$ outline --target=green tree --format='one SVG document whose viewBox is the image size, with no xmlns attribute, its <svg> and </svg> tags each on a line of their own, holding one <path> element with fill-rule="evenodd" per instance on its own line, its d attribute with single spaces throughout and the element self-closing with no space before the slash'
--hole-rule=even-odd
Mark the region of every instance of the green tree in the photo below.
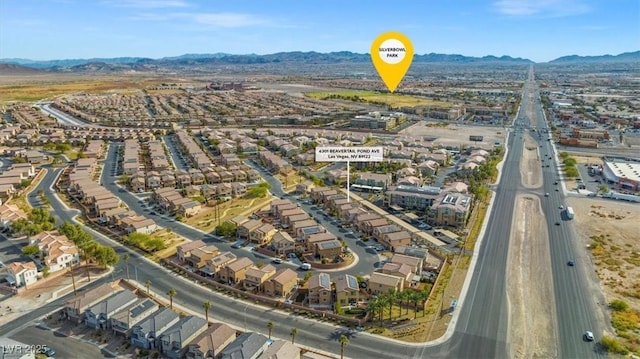
<svg viewBox="0 0 640 359">
<path fill-rule="evenodd" d="M 298 330 L 296 329 L 298 328 L 293 327 L 290 332 L 290 334 L 292 338 L 292 344 L 294 344 L 296 335 L 297 335 Z"/>
<path fill-rule="evenodd" d="M 572 166 L 568 166 L 567 168 L 566 166 L 564 171 L 566 176 L 571 178 L 575 178 L 579 176 L 579 172 L 577 168 Z"/>
<path fill-rule="evenodd" d="M 236 235 L 237 226 L 233 223 L 229 222 L 224 222 L 215 227 L 215 233 L 218 235 L 223 236 L 227 238 L 234 238 Z"/>
<path fill-rule="evenodd" d="M 118 262 L 120 258 L 117 254 L 114 248 L 106 246 L 101 245 L 97 245 L 96 249 L 95 258 L 98 264 L 105 268 L 108 266 L 114 265 Z"/>
<path fill-rule="evenodd" d="M 335 314 L 340 315 L 344 314 L 343 313 L 343 309 L 341 305 L 337 300 L 334 304 L 334 310 Z"/>
<path fill-rule="evenodd" d="M 250 188 L 247 192 L 247 197 L 250 198 L 260 198 L 265 197 L 268 191 L 269 190 L 265 187 L 259 186 L 255 186 Z"/>
<path fill-rule="evenodd" d="M 341 335 L 339 339 L 340 347 L 340 358 L 343 359 L 344 357 L 344 347 L 348 345 L 349 344 L 349 340 L 347 336 L 343 334 L 344 335 Z"/>
<path fill-rule="evenodd" d="M 203 303 L 203 307 L 205 311 L 205 315 L 207 324 L 208 326 L 209 320 L 209 312 L 212 305 L 210 301 L 209 302 L 208 300 Z"/>
<path fill-rule="evenodd" d="M 50 274 L 50 268 L 47 266 L 45 266 L 42 270 L 42 272 L 43 278 L 47 278 Z"/>
<path fill-rule="evenodd" d="M 270 321 L 267 323 L 268 333 L 268 338 L 271 339 L 271 337 L 272 331 L 275 325 L 274 324 L 272 321 Z"/>
<path fill-rule="evenodd" d="M 37 256 L 40 252 L 40 250 L 38 246 L 34 244 L 30 245 L 27 245 L 22 248 L 22 254 L 25 256 L 31 257 L 32 256 Z"/>
<path fill-rule="evenodd" d="M 71 146 L 69 144 L 65 143 L 59 143 L 55 145 L 55 150 L 59 153 L 61 154 L 66 152 L 70 150 L 71 148 Z"/>
<path fill-rule="evenodd" d="M 605 184 L 600 184 L 598 187 L 598 191 L 602 193 L 606 193 L 605 194 L 609 192 L 609 189 L 607 185 Z"/>
<path fill-rule="evenodd" d="M 170 303 L 170 309 L 173 309 L 173 299 L 177 292 L 174 288 L 171 288 L 167 293 L 168 297 L 169 295 Z"/>
</svg>

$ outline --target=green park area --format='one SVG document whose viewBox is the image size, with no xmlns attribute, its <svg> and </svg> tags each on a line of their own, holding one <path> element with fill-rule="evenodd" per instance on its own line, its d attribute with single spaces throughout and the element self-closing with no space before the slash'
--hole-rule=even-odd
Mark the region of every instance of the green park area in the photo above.
<svg viewBox="0 0 640 359">
<path fill-rule="evenodd" d="M 421 107 L 426 106 L 448 108 L 452 106 L 452 103 L 432 100 L 425 98 L 416 96 L 360 90 L 342 90 L 330 92 L 309 92 L 304 95 L 313 99 L 330 100 L 339 100 L 382 105 L 388 106 L 395 109 L 405 107 Z"/>
</svg>

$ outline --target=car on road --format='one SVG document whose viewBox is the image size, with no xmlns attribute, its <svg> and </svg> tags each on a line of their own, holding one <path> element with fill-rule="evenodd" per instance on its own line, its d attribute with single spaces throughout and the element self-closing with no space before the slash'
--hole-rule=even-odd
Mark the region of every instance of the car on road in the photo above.
<svg viewBox="0 0 640 359">
<path fill-rule="evenodd" d="M 272 263 L 277 264 L 281 264 L 283 263 L 282 259 L 278 258 L 274 258 L 272 261 Z"/>
<path fill-rule="evenodd" d="M 545 197 L 549 197 L 549 193 L 547 193 L 549 192 L 545 193 Z"/>
<path fill-rule="evenodd" d="M 564 207 L 565 206 L 561 205 L 560 204 L 559 209 L 563 210 L 561 209 L 564 209 Z"/>
<path fill-rule="evenodd" d="M 231 247 L 231 248 L 238 249 L 242 248 L 242 247 L 246 246 L 247 243 L 243 240 L 238 240 L 240 241 L 236 241 Z"/>
<path fill-rule="evenodd" d="M 55 350 L 49 347 L 45 347 L 41 349 L 40 352 L 50 358 L 55 356 L 56 352 Z"/>
<path fill-rule="evenodd" d="M 559 226 L 561 224 L 559 223 L 561 222 L 557 221 L 556 220 L 555 225 Z"/>
<path fill-rule="evenodd" d="M 311 269 L 311 264 L 307 263 L 304 263 L 298 268 L 303 271 L 307 271 Z"/>
<path fill-rule="evenodd" d="M 569 260 L 567 263 L 568 266 L 575 266 L 575 262 L 573 260 Z"/>
<path fill-rule="evenodd" d="M 557 192 L 560 190 L 557 188 L 554 190 Z"/>
<path fill-rule="evenodd" d="M 592 332 L 590 331 L 586 331 L 584 335 L 584 338 L 588 341 L 594 341 L 594 336 Z"/>
</svg>

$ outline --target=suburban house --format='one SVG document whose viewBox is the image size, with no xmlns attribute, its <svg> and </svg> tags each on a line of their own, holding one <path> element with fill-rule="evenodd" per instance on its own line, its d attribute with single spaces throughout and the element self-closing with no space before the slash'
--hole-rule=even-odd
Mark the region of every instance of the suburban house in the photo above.
<svg viewBox="0 0 640 359">
<path fill-rule="evenodd" d="M 340 304 L 341 306 L 354 305 L 360 300 L 360 288 L 356 277 L 348 274 L 343 274 L 335 278 L 335 282 L 336 302 Z"/>
<path fill-rule="evenodd" d="M 108 282 L 99 286 L 73 298 L 66 302 L 63 311 L 66 318 L 75 322 L 76 323 L 80 323 L 84 318 L 86 310 L 92 305 L 108 297 L 114 293 L 114 289 Z"/>
<path fill-rule="evenodd" d="M 128 338 L 133 327 L 135 325 L 150 315 L 158 310 L 159 306 L 157 303 L 150 299 L 141 299 L 132 306 L 115 314 L 111 318 L 111 327 L 114 333 L 123 335 Z"/>
<path fill-rule="evenodd" d="M 241 224 L 237 227 L 236 235 L 238 239 L 240 239 L 249 240 L 250 238 L 251 233 L 256 230 L 264 224 L 259 220 L 252 219 L 245 222 Z"/>
<path fill-rule="evenodd" d="M 422 273 L 422 269 L 424 264 L 424 258 L 395 253 L 391 259 L 392 264 L 393 263 L 405 264 L 410 267 L 412 272 L 418 275 Z"/>
<path fill-rule="evenodd" d="M 410 245 L 411 241 L 411 235 L 408 231 L 402 230 L 397 232 L 385 233 L 383 234 L 380 240 L 381 244 L 392 251 L 396 246 L 406 246 Z"/>
<path fill-rule="evenodd" d="M 253 261 L 246 257 L 242 257 L 228 264 L 224 267 L 218 272 L 218 278 L 225 282 L 232 284 L 242 282 L 245 278 L 246 272 L 250 267 L 254 265 Z"/>
<path fill-rule="evenodd" d="M 220 359 L 226 359 L 251 358 L 256 359 L 267 349 L 271 342 L 266 336 L 253 332 L 246 332 L 237 336 L 235 340 L 226 346 L 226 347 L 220 354 Z"/>
<path fill-rule="evenodd" d="M 310 278 L 308 281 L 308 294 L 309 306 L 313 308 L 331 308 L 333 304 L 333 293 L 331 280 L 329 274 L 325 273 L 318 273 Z"/>
<path fill-rule="evenodd" d="M 301 351 L 297 346 L 288 341 L 282 340 L 276 340 L 258 357 L 261 359 L 275 359 L 280 358 L 295 359 L 299 359 Z"/>
<path fill-rule="evenodd" d="M 264 292 L 269 295 L 274 296 L 284 297 L 288 295 L 293 289 L 297 284 L 297 274 L 294 270 L 287 268 L 276 271 L 278 272 L 270 278 L 264 284 Z"/>
<path fill-rule="evenodd" d="M 378 272 L 374 272 L 370 275 L 368 288 L 369 292 L 373 295 L 384 294 L 388 293 L 390 290 L 401 291 L 404 289 L 404 279 L 396 276 L 382 273 Z"/>
<path fill-rule="evenodd" d="M 125 290 L 118 292 L 98 303 L 93 305 L 86 310 L 85 315 L 85 325 L 94 329 L 107 329 L 110 323 L 110 319 L 112 315 L 132 304 L 138 299 L 134 293 L 128 290 Z"/>
<path fill-rule="evenodd" d="M 413 281 L 413 274 L 410 266 L 406 264 L 388 262 L 383 265 L 382 273 L 391 275 L 402 278 L 404 281 L 404 287 L 409 287 Z"/>
<path fill-rule="evenodd" d="M 217 358 L 221 355 L 221 351 L 228 345 L 236 339 L 236 330 L 223 323 L 213 323 L 210 327 L 200 334 L 189 343 L 186 351 L 184 357 L 188 359 L 202 359 Z"/>
<path fill-rule="evenodd" d="M 7 268 L 7 274 L 8 274 L 6 279 L 11 286 L 20 287 L 27 286 L 36 282 L 37 280 L 37 268 L 34 262 L 12 262 L 6 266 Z"/>
<path fill-rule="evenodd" d="M 264 283 L 272 276 L 276 273 L 276 268 L 273 266 L 268 264 L 259 268 L 255 266 L 253 266 L 246 271 L 245 276 L 243 283 L 243 287 L 247 290 L 252 291 L 262 291 Z"/>
<path fill-rule="evenodd" d="M 256 243 L 260 245 L 268 244 L 271 240 L 276 231 L 275 227 L 269 223 L 265 223 L 259 227 L 252 231 L 251 231 L 249 235 L 250 241 Z"/>
<path fill-rule="evenodd" d="M 189 265 L 195 269 L 199 269 L 205 266 L 208 260 L 212 259 L 220 253 L 219 249 L 214 245 L 206 245 L 208 246 L 198 248 L 191 250 L 190 255 L 186 260 Z"/>
<path fill-rule="evenodd" d="M 168 308 L 162 308 L 134 326 L 132 330 L 131 339 L 131 344 L 134 346 L 146 349 L 155 349 L 159 346 L 157 341 L 161 334 L 169 328 L 179 320 L 179 314 Z"/>
<path fill-rule="evenodd" d="M 224 252 L 212 258 L 206 262 L 206 266 L 200 269 L 200 272 L 207 276 L 212 277 L 219 273 L 225 266 L 231 263 L 237 259 L 236 255 L 231 252 Z"/>
<path fill-rule="evenodd" d="M 190 255 L 192 250 L 199 248 L 205 247 L 206 243 L 202 240 L 196 240 L 185 244 L 177 246 L 176 251 L 177 249 L 177 257 L 180 262 L 184 262 Z"/>
<path fill-rule="evenodd" d="M 159 338 L 161 352 L 166 356 L 173 359 L 177 359 L 182 357 L 181 355 L 187 344 L 196 338 L 201 333 L 207 329 L 207 323 L 205 319 L 198 316 L 187 316 L 182 318 L 161 334 Z"/>
<path fill-rule="evenodd" d="M 329 232 L 325 232 L 323 233 L 319 233 L 313 234 L 309 236 L 306 239 L 307 250 L 310 251 L 314 251 L 315 249 L 315 244 L 318 243 L 325 241 L 333 240 L 337 239 L 335 235 Z"/>
<path fill-rule="evenodd" d="M 294 251 L 295 249 L 295 241 L 287 232 L 279 231 L 274 234 L 271 241 L 271 247 L 274 252 L 279 255 L 285 255 Z"/>
<path fill-rule="evenodd" d="M 55 272 L 61 270 L 79 262 L 79 251 L 75 244 L 69 240 L 66 236 L 60 234 L 56 231 L 50 232 L 44 231 L 30 239 L 30 243 L 37 245 L 42 254 L 43 260 L 43 265 L 47 266 L 51 272 Z"/>
<path fill-rule="evenodd" d="M 27 214 L 15 205 L 11 204 L 3 203 L 0 207 L 0 225 L 1 229 L 9 228 L 10 224 L 14 221 L 21 218 L 27 220 Z"/>
<path fill-rule="evenodd" d="M 333 259 L 339 257 L 343 251 L 342 247 L 342 243 L 336 239 L 324 241 L 314 244 L 314 253 L 316 257 L 322 258 Z"/>
</svg>

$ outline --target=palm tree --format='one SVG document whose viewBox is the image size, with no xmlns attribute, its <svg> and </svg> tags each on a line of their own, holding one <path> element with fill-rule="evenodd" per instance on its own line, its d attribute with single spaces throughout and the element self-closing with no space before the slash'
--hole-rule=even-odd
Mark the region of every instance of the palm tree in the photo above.
<svg viewBox="0 0 640 359">
<path fill-rule="evenodd" d="M 130 279 L 129 272 L 129 261 L 130 257 L 129 253 L 125 253 L 123 256 L 123 259 L 125 263 L 126 267 L 126 275 L 128 280 Z"/>
<path fill-rule="evenodd" d="M 145 286 L 147 290 L 147 295 L 150 296 L 150 290 L 151 280 L 146 280 L 145 282 Z"/>
<path fill-rule="evenodd" d="M 271 338 L 272 331 L 275 325 L 274 324 L 272 321 L 269 321 L 267 324 L 268 332 L 269 330 L 268 336 L 270 340 Z"/>
<path fill-rule="evenodd" d="M 340 347 L 340 358 L 343 359 L 344 357 L 344 347 L 349 344 L 349 340 L 345 334 L 341 335 L 339 339 Z"/>
<path fill-rule="evenodd" d="M 207 324 L 208 326 L 209 320 L 209 311 L 212 305 L 210 301 L 205 301 L 203 304 L 203 306 L 205 310 L 205 315 Z"/>
<path fill-rule="evenodd" d="M 420 301 L 421 297 L 421 293 L 419 292 L 414 292 L 410 294 L 410 296 L 409 301 L 410 299 L 413 303 L 414 313 L 414 319 L 418 318 L 417 317 L 417 303 Z"/>
<path fill-rule="evenodd" d="M 290 334 L 292 338 L 292 344 L 294 344 L 295 338 L 297 334 L 297 328 L 293 327 L 291 330 Z"/>
<path fill-rule="evenodd" d="M 389 307 L 389 318 L 391 321 L 392 317 L 392 310 L 397 298 L 398 298 L 398 293 L 395 289 L 391 288 L 389 290 L 387 295 Z"/>
<path fill-rule="evenodd" d="M 419 301 L 423 302 L 423 318 L 426 314 L 426 311 L 424 307 L 425 300 L 426 301 L 429 297 L 429 292 L 425 290 L 424 290 L 420 292 L 419 293 Z"/>
<path fill-rule="evenodd" d="M 399 293 L 399 296 L 401 305 L 406 301 L 405 307 L 406 311 L 405 310 L 405 315 L 408 315 L 408 303 L 412 294 L 414 291 L 410 289 L 405 289 Z"/>
<path fill-rule="evenodd" d="M 379 314 L 380 326 L 382 326 L 384 310 L 389 302 L 389 298 L 387 296 L 380 294 L 376 300 L 380 309 L 379 310 Z"/>
<path fill-rule="evenodd" d="M 173 298 L 177 293 L 177 291 L 173 288 L 171 288 L 167 293 L 170 299 L 170 309 L 173 309 L 172 304 L 173 306 Z"/>
</svg>

